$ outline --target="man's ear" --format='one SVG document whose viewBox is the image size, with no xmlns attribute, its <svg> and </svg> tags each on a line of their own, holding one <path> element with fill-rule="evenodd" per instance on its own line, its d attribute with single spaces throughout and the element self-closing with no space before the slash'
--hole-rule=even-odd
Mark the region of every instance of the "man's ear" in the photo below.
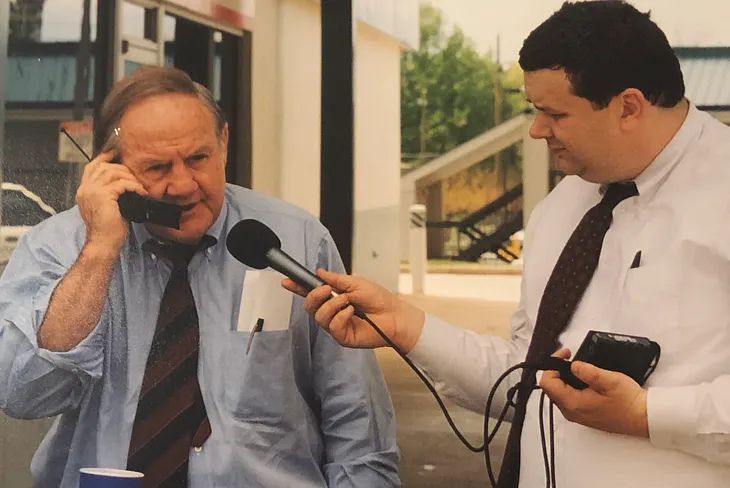
<svg viewBox="0 0 730 488">
<path fill-rule="evenodd" d="M 641 91 L 630 87 L 616 97 L 620 105 L 620 115 L 622 126 L 629 130 L 634 129 L 645 114 L 647 107 L 649 103 L 646 99 Z"/>
</svg>

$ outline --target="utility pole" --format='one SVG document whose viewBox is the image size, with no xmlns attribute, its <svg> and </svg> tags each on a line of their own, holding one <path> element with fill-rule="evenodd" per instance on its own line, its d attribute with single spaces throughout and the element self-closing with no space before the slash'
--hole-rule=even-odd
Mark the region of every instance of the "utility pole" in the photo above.
<svg viewBox="0 0 730 488">
<path fill-rule="evenodd" d="M 500 36 L 498 33 L 496 41 L 496 67 L 497 67 L 493 84 L 494 100 L 494 127 L 498 127 L 503 121 L 503 104 L 502 69 L 500 58 Z M 494 166 L 500 175 L 501 181 L 502 192 L 507 192 L 507 169 L 506 161 L 503 165 L 503 160 L 501 152 L 494 155 Z"/>
<path fill-rule="evenodd" d="M 421 94 L 418 100 L 418 103 L 420 107 L 419 139 L 419 148 L 418 163 L 419 165 L 424 163 L 426 158 L 427 144 L 427 105 L 428 101 L 427 96 L 427 89 L 424 85 L 421 89 Z"/>
<path fill-rule="evenodd" d="M 353 0 L 321 0 L 321 105 L 320 220 L 329 230 L 340 252 L 346 271 L 351 273 L 353 262 L 354 211 L 354 113 L 353 28 Z"/>
</svg>

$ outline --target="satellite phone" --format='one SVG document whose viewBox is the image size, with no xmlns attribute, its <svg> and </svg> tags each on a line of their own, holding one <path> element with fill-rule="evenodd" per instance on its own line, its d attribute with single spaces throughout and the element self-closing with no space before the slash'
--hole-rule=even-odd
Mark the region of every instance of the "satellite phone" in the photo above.
<svg viewBox="0 0 730 488">
<path fill-rule="evenodd" d="M 141 223 L 147 222 L 175 229 L 180 229 L 180 220 L 183 210 L 183 206 L 128 191 L 119 196 L 118 203 L 121 214 L 126 220 Z M 71 136 L 65 129 L 61 130 L 90 163 L 92 160 L 75 140 Z M 112 163 L 121 164 L 121 156 L 117 152 L 110 162 Z"/>
</svg>

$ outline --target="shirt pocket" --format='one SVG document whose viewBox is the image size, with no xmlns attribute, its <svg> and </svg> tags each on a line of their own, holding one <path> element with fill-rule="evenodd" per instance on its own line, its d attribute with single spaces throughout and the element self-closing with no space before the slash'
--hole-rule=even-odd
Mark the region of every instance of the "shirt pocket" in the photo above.
<svg viewBox="0 0 730 488">
<path fill-rule="evenodd" d="M 665 264 L 654 264 L 649 266 L 631 269 L 627 272 L 620 301 L 619 319 L 616 325 L 619 332 L 636 335 L 646 335 L 653 332 L 663 333 L 679 326 L 680 301 L 682 294 L 680 286 L 680 273 L 679 266 L 673 266 Z"/>
<path fill-rule="evenodd" d="M 657 263 L 648 266 L 630 269 L 627 273 L 621 295 L 617 319 L 614 324 L 613 331 L 619 333 L 645 337 L 659 344 L 661 353 L 656 372 L 650 378 L 647 385 L 657 380 L 667 362 L 671 362 L 674 355 L 681 352 L 683 345 L 682 323 L 681 319 L 682 285 L 681 267 L 679 264 Z"/>
<path fill-rule="evenodd" d="M 291 383 L 292 357 L 292 328 L 281 330 L 266 330 L 255 332 L 247 355 L 251 332 L 230 331 L 224 357 L 225 379 L 225 404 L 230 414 L 239 421 L 260 423 L 264 425 L 275 425 L 281 422 L 286 410 L 287 395 L 296 390 Z"/>
</svg>

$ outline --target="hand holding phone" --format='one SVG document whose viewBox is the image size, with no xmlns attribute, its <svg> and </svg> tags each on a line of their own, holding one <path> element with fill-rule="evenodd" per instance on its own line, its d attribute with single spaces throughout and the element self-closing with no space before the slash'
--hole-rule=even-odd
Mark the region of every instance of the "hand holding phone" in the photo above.
<svg viewBox="0 0 730 488">
<path fill-rule="evenodd" d="M 142 195 L 147 197 L 147 192 L 143 186 L 135 177 L 128 168 L 120 164 L 109 164 L 114 154 L 108 153 L 102 153 L 85 166 L 80 185 L 76 195 L 76 201 L 86 226 L 87 242 L 99 243 L 101 248 L 117 254 L 127 236 L 128 228 L 128 223 L 121 215 L 118 202 L 118 198 L 126 192 L 131 192 Z"/>
<path fill-rule="evenodd" d="M 175 229 L 180 229 L 180 220 L 183 210 L 181 206 L 168 202 L 133 192 L 126 192 L 118 197 L 119 208 L 122 215 L 127 220 L 141 223 L 148 222 Z M 110 162 L 121 164 L 121 158 L 117 153 Z"/>
<path fill-rule="evenodd" d="M 119 210 L 122 216 L 127 220 L 141 223 L 148 222 L 175 229 L 179 229 L 183 207 L 172 203 L 157 199 L 152 198 L 147 195 L 146 191 L 142 194 L 131 191 L 126 191 L 117 198 Z M 62 131 L 91 164 L 92 160 L 75 140 L 71 136 L 64 128 Z M 122 165 L 121 156 L 117 153 L 111 153 L 112 155 L 108 162 Z"/>
</svg>

